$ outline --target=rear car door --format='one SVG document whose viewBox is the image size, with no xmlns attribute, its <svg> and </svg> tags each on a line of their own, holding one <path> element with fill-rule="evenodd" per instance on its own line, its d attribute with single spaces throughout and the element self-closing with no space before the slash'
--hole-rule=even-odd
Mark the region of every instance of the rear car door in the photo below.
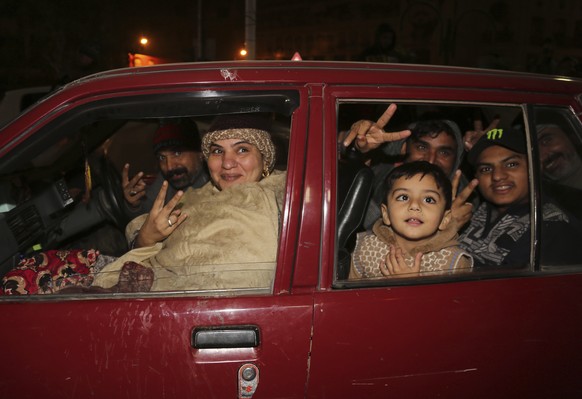
<svg viewBox="0 0 582 399">
<path fill-rule="evenodd" d="M 71 99 L 63 106 L 63 98 L 45 100 L 43 107 L 56 107 L 38 120 L 20 120 L 21 129 L 4 131 L 16 139 L 25 132 L 27 137 L 2 158 L 6 169 L 18 170 L 19 160 L 9 160 L 13 156 L 33 158 L 49 146 L 48 142 L 69 143 L 80 126 L 104 126 L 108 120 L 128 121 L 181 116 L 206 118 L 215 111 L 238 112 L 248 109 L 279 113 L 287 123 L 282 163 L 287 172 L 285 204 L 281 212 L 281 231 L 275 276 L 271 286 L 252 289 L 209 290 L 123 294 L 89 294 L 35 295 L 0 298 L 0 311 L 3 327 L 0 334 L 5 360 L 0 368 L 0 389 L 5 397 L 106 397 L 127 398 L 196 397 L 200 398 L 249 397 L 303 397 L 307 377 L 313 303 L 311 292 L 290 294 L 297 242 L 298 218 L 302 205 L 305 146 L 308 122 L 308 91 L 304 88 L 272 87 L 262 84 L 258 92 L 246 83 L 244 89 L 206 86 L 182 88 L 172 91 L 167 88 L 120 92 L 94 93 L 79 100 Z M 3 269 L 16 260 L 23 251 L 2 258 Z M 8 236 L 3 238 L 12 245 L 18 240 Z M 130 156 L 133 149 L 125 147 L 125 155 Z"/>
<path fill-rule="evenodd" d="M 457 121 L 462 132 L 472 129 L 473 111 L 481 110 L 489 122 L 499 115 L 511 120 L 519 114 L 533 126 L 534 109 L 541 104 L 556 106 L 572 117 L 580 141 L 580 121 L 574 117 L 580 106 L 569 96 L 542 96 L 524 92 L 493 90 L 463 90 L 379 85 L 375 87 L 354 88 L 328 87 L 324 97 L 327 110 L 337 110 L 337 114 L 330 112 L 326 118 L 326 166 L 332 177 L 326 184 L 332 210 L 324 221 L 324 242 L 321 289 L 315 297 L 314 330 L 308 397 L 364 397 L 368 398 L 439 397 L 455 398 L 526 397 L 554 398 L 579 396 L 582 389 L 577 373 L 582 370 L 581 309 L 582 260 L 562 267 L 552 267 L 539 259 L 539 247 L 531 246 L 533 262 L 518 270 L 496 270 L 458 275 L 365 281 L 349 281 L 338 242 L 343 221 L 338 215 L 344 199 L 339 198 L 341 175 L 337 141 L 357 119 L 376 120 L 391 102 L 398 105 L 396 115 L 384 130 L 393 132 L 404 128 L 422 116 L 439 115 Z M 530 187 L 540 190 L 539 181 L 532 177 L 540 172 L 536 166 L 530 168 Z M 535 140 L 533 136 L 528 159 L 537 165 Z"/>
</svg>

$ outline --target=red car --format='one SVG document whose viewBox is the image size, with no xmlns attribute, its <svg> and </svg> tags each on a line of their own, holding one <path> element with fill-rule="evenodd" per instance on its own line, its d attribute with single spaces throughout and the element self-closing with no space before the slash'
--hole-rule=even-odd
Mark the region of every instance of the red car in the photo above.
<svg viewBox="0 0 582 399">
<path fill-rule="evenodd" d="M 582 262 L 557 266 L 545 263 L 540 243 L 545 238 L 538 222 L 545 183 L 535 127 L 538 112 L 551 112 L 569 126 L 570 148 L 578 152 L 582 142 L 582 80 L 487 70 L 406 65 L 293 61 L 287 62 L 231 62 L 166 65 L 108 71 L 72 83 L 39 102 L 0 131 L 0 272 L 4 277 L 24 258 L 37 252 L 80 245 L 106 251 L 91 241 L 91 235 L 104 227 L 121 233 L 127 220 L 123 220 L 119 176 L 120 164 L 141 162 L 155 172 L 151 157 L 151 123 L 167 117 L 190 117 L 204 130 L 211 117 L 221 113 L 266 112 L 278 123 L 274 138 L 280 150 L 277 168 L 287 170 L 285 205 L 282 210 L 276 273 L 271 286 L 246 289 L 100 294 L 7 295 L 0 297 L 1 337 L 5 359 L 0 369 L 0 396 L 7 398 L 69 397 L 128 398 L 326 398 L 565 398 L 582 396 Z M 529 146 L 532 232 L 528 266 L 398 279 L 348 280 L 345 256 L 355 232 L 363 231 L 363 207 L 370 197 L 370 173 L 361 181 L 353 177 L 360 171 L 344 167 L 341 138 L 354 122 L 363 119 L 376 120 L 391 102 L 399 108 L 385 130 L 399 130 L 428 115 L 439 115 L 455 122 L 461 132 L 472 130 L 477 117 L 485 124 L 499 116 L 503 121 L 523 120 Z M 99 206 L 98 216 L 82 213 L 83 167 L 85 159 L 93 166 L 93 194 Z M 117 240 L 112 247 L 122 252 L 126 244 Z"/>
</svg>

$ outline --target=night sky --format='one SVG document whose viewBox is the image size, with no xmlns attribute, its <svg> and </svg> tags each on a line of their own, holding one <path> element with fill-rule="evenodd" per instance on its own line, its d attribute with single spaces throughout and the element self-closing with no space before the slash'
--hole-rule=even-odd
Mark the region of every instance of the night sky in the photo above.
<svg viewBox="0 0 582 399">
<path fill-rule="evenodd" d="M 99 69 L 107 69 L 127 66 L 127 53 L 131 51 L 146 52 L 174 60 L 191 61 L 195 56 L 197 1 L 158 1 L 142 0 L 138 1 L 88 0 L 77 1 L 63 0 L 38 1 L 34 0 L 0 0 L 0 76 L 0 89 L 21 85 L 34 85 L 52 80 L 57 81 L 79 67 L 76 62 L 78 49 L 98 55 Z M 150 38 L 150 47 L 146 50 L 139 47 L 138 40 L 141 34 Z"/>
<path fill-rule="evenodd" d="M 558 3 L 541 0 L 487 0 L 477 3 L 454 0 L 411 1 L 407 0 L 257 0 L 257 50 L 261 49 L 261 59 L 289 58 L 296 51 L 300 51 L 305 59 L 350 60 L 373 40 L 375 28 L 381 23 L 388 21 L 394 26 L 399 36 L 399 44 L 415 54 L 419 63 L 443 63 L 451 65 L 497 67 L 503 69 L 530 70 L 528 64 L 542 56 L 548 37 L 558 58 L 573 51 L 578 60 L 582 54 L 582 3 L 577 0 L 562 0 Z M 57 85 L 88 73 L 128 66 L 128 52 L 139 52 L 174 61 L 221 60 L 235 59 L 244 42 L 244 23 L 245 1 L 175 0 L 158 1 L 146 0 L 0 0 L 0 90 L 37 85 Z M 80 67 L 78 55 L 80 49 L 95 56 L 98 64 L 86 68 Z M 202 49 L 198 48 L 198 3 L 202 2 Z M 142 34 L 151 39 L 148 48 L 141 48 L 137 41 Z M 455 27 L 453 42 L 446 31 L 447 27 Z M 443 62 L 443 48 L 449 53 Z"/>
</svg>

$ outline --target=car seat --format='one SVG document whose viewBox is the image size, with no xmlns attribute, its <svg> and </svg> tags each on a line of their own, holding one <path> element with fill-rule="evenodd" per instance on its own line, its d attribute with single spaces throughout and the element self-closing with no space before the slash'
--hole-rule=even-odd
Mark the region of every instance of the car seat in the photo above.
<svg viewBox="0 0 582 399">
<path fill-rule="evenodd" d="M 349 274 L 351 253 L 355 244 L 356 233 L 363 229 L 362 225 L 372 190 L 372 186 L 374 174 L 371 169 L 362 162 L 354 159 L 343 159 L 338 162 L 337 205 L 338 203 L 337 230 L 338 265 L 335 276 L 339 279 L 347 279 Z"/>
</svg>

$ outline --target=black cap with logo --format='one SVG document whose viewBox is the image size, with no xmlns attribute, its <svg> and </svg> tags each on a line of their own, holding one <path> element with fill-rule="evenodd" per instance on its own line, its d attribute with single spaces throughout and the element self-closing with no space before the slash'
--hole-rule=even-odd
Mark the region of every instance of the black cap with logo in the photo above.
<svg viewBox="0 0 582 399">
<path fill-rule="evenodd" d="M 515 125 L 507 128 L 503 127 L 492 129 L 485 133 L 477 142 L 467 154 L 467 160 L 471 165 L 475 165 L 480 154 L 486 149 L 492 146 L 498 145 L 521 154 L 526 154 L 526 148 L 525 133 L 522 126 Z"/>
</svg>

